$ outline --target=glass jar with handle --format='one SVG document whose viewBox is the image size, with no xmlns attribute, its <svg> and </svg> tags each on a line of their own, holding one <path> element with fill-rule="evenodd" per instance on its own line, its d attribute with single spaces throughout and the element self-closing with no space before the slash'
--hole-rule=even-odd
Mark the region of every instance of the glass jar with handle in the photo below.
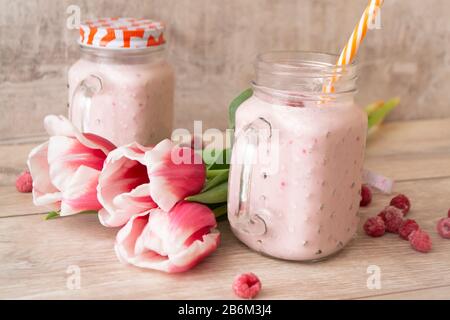
<svg viewBox="0 0 450 320">
<path fill-rule="evenodd" d="M 81 58 L 70 67 L 68 76 L 69 92 L 69 117 L 78 128 L 84 132 L 94 133 L 108 139 L 118 146 L 136 141 L 144 145 L 151 145 L 171 135 L 173 116 L 174 84 L 174 71 L 165 58 L 164 47 L 164 27 L 160 22 L 144 19 L 120 18 L 109 18 L 86 22 L 80 26 L 80 38 Z"/>
<path fill-rule="evenodd" d="M 364 111 L 355 105 L 354 96 L 356 89 L 356 64 L 343 67 L 334 67 L 337 56 L 327 54 L 306 52 L 273 52 L 260 55 L 256 63 L 256 76 L 253 85 L 254 95 L 242 104 L 236 112 L 235 141 L 232 152 L 228 197 L 228 216 L 232 230 L 239 239 L 251 248 L 266 255 L 288 260 L 307 261 L 322 259 L 339 251 L 354 237 L 357 227 L 367 126 L 367 117 Z M 322 88 L 336 79 L 333 92 L 324 94 Z"/>
</svg>

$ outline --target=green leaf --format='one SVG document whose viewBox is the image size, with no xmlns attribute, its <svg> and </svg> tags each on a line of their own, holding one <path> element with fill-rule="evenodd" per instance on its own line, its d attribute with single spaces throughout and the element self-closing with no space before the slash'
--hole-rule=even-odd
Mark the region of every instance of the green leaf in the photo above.
<svg viewBox="0 0 450 320">
<path fill-rule="evenodd" d="M 225 202 L 227 201 L 227 194 L 228 184 L 229 183 L 225 182 L 221 184 L 204 192 L 200 193 L 196 195 L 185 198 L 185 200 L 192 202 L 197 202 L 205 204 L 215 204 Z"/>
<path fill-rule="evenodd" d="M 227 205 L 225 202 L 225 204 L 220 206 L 213 209 L 212 210 L 216 218 L 216 219 L 222 217 L 222 216 L 226 216 L 227 212 Z"/>
<path fill-rule="evenodd" d="M 211 180 L 208 181 L 202 191 L 203 192 L 205 192 L 213 188 L 226 181 L 228 181 L 229 171 L 230 170 L 216 170 L 211 172 L 215 172 L 213 173 L 219 172 L 219 174 L 214 176 Z"/>
<path fill-rule="evenodd" d="M 227 174 L 228 176 L 229 170 L 230 169 L 222 169 L 218 170 L 207 170 L 207 179 L 213 179 L 218 176 L 223 174 Z"/>
<path fill-rule="evenodd" d="M 202 158 L 207 168 L 213 164 L 217 159 L 222 151 L 223 150 L 214 149 L 210 149 L 206 148 L 202 150 Z"/>
<path fill-rule="evenodd" d="M 381 102 L 374 103 L 366 107 L 365 109 L 368 115 L 368 125 L 369 129 L 380 125 L 388 114 L 400 103 L 400 98 L 393 98 L 385 103 Z"/>
<path fill-rule="evenodd" d="M 249 88 L 244 91 L 232 101 L 229 107 L 229 128 L 234 130 L 235 128 L 235 114 L 239 106 L 253 95 L 253 89 Z"/>
<path fill-rule="evenodd" d="M 86 211 L 80 212 L 77 214 L 98 214 L 98 211 L 90 210 Z"/>
<path fill-rule="evenodd" d="M 219 151 L 218 150 L 214 150 L 214 155 L 211 155 L 211 151 L 210 150 L 206 152 L 206 150 L 204 150 L 203 155 L 204 162 L 207 163 L 207 170 L 215 170 L 228 169 L 229 167 L 230 159 L 231 155 L 231 151 L 228 147 L 227 149 L 223 149 Z"/>
<path fill-rule="evenodd" d="M 60 217 L 60 216 L 59 212 L 53 211 L 49 212 L 45 217 L 44 220 L 49 220 L 54 219 Z"/>
<path fill-rule="evenodd" d="M 49 220 L 58 218 L 62 217 L 60 216 L 60 212 L 55 211 L 51 211 L 53 212 L 49 212 L 45 217 L 44 220 Z M 83 211 L 76 214 L 95 214 L 99 213 L 97 211 L 89 210 L 87 211 Z"/>
</svg>

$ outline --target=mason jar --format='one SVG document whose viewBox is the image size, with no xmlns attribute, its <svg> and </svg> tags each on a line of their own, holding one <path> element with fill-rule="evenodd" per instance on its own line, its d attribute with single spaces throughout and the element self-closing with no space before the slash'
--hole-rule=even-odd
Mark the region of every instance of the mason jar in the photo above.
<svg viewBox="0 0 450 320">
<path fill-rule="evenodd" d="M 318 260 L 336 253 L 349 243 L 356 233 L 358 222 L 358 214 L 367 128 L 367 114 L 353 102 L 356 89 L 356 64 L 343 67 L 335 67 L 338 56 L 320 53 L 302 52 L 273 52 L 260 55 L 256 63 L 256 75 L 253 84 L 253 95 L 237 109 L 235 139 L 232 153 L 228 198 L 228 216 L 232 230 L 237 237 L 249 247 L 263 254 L 283 259 L 302 261 Z M 325 87 L 334 88 L 325 93 Z"/>
<path fill-rule="evenodd" d="M 143 145 L 152 145 L 171 135 L 173 116 L 174 87 L 175 79 L 173 69 L 166 59 L 164 49 L 165 40 L 163 24 L 154 20 L 125 18 L 108 18 L 85 22 L 80 27 L 80 43 L 81 58 L 72 65 L 68 74 L 69 100 L 69 118 L 82 132 L 93 133 L 106 138 L 118 146 L 130 143 L 135 141 Z"/>
</svg>

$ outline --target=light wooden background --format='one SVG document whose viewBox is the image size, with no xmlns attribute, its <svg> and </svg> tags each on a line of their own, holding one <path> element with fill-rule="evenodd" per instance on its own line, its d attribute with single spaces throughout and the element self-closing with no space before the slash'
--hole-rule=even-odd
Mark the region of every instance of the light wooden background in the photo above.
<svg viewBox="0 0 450 320">
<path fill-rule="evenodd" d="M 379 238 L 365 236 L 361 225 L 367 217 L 376 215 L 390 200 L 392 195 L 375 194 L 371 205 L 360 210 L 361 222 L 356 239 L 338 255 L 318 263 L 296 263 L 267 258 L 247 248 L 232 235 L 227 222 L 220 222 L 218 227 L 222 235 L 221 243 L 218 249 L 195 268 L 183 274 L 169 275 L 151 270 L 143 270 L 120 264 L 112 250 L 117 229 L 101 227 L 96 215 L 78 215 L 66 218 L 44 221 L 46 210 L 32 205 L 31 195 L 17 193 L 12 183 L 3 185 L 0 177 L 0 299 L 237 299 L 231 289 L 232 279 L 241 272 L 253 272 L 261 278 L 263 288 L 258 298 L 263 299 L 450 299 L 450 240 L 441 238 L 435 230 L 437 221 L 446 214 L 450 204 L 448 193 L 450 186 L 450 118 L 389 123 L 368 140 L 365 167 L 395 179 L 395 193 L 406 193 L 413 203 L 408 218 L 415 219 L 432 238 L 433 250 L 426 254 L 413 251 L 408 242 L 391 233 Z M 0 172 L 5 168 L 20 171 L 29 151 L 36 143 L 0 144 Z M 67 282 L 72 273 L 67 272 L 69 266 L 79 266 L 81 274 L 81 289 L 68 291 Z M 367 289 L 368 266 L 380 267 L 381 289 Z"/>
<path fill-rule="evenodd" d="M 65 114 L 67 101 L 66 86 L 67 67 L 77 59 L 76 31 L 66 29 L 66 8 L 72 4 L 80 5 L 83 19 L 98 16 L 143 16 L 163 20 L 169 25 L 168 36 L 169 40 L 168 53 L 178 75 L 175 126 L 190 128 L 193 119 L 203 120 L 205 127 L 225 128 L 226 122 L 226 109 L 229 102 L 239 91 L 247 86 L 253 74 L 252 63 L 257 53 L 270 50 L 315 50 L 338 53 L 368 1 L 362 0 L 130 0 L 0 0 L 0 137 L 5 139 L 42 134 L 42 117 L 50 113 Z M 362 104 L 399 95 L 402 99 L 401 107 L 389 118 L 401 120 L 450 116 L 448 105 L 450 98 L 450 0 L 387 0 L 382 13 L 382 29 L 369 33 L 360 56 L 360 89 L 357 101 Z"/>
</svg>

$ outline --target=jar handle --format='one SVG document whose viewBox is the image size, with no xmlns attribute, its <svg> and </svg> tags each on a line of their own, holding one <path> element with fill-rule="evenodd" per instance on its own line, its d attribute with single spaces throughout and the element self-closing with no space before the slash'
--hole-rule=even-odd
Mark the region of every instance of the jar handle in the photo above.
<svg viewBox="0 0 450 320">
<path fill-rule="evenodd" d="M 258 161 L 257 157 L 261 139 L 265 139 L 269 140 L 271 136 L 271 126 L 269 122 L 263 118 L 259 118 L 247 126 L 243 130 L 236 138 L 232 153 L 234 160 L 238 161 L 237 167 L 240 168 L 240 172 L 237 176 L 239 177 L 238 203 L 238 207 L 235 213 L 237 220 L 235 227 L 241 231 L 253 235 L 264 235 L 266 232 L 266 224 L 262 217 L 257 214 L 253 214 L 251 206 L 252 186 L 252 179 L 255 161 Z M 243 145 L 241 150 L 236 150 Z M 230 174 L 231 178 L 235 174 Z"/>
<path fill-rule="evenodd" d="M 87 132 L 91 108 L 92 108 L 92 98 L 102 90 L 103 86 L 102 80 L 98 75 L 91 74 L 79 83 L 73 92 L 69 112 L 69 118 L 78 129 L 82 132 Z M 78 113 L 75 111 L 78 111 L 79 116 L 75 115 Z"/>
</svg>

